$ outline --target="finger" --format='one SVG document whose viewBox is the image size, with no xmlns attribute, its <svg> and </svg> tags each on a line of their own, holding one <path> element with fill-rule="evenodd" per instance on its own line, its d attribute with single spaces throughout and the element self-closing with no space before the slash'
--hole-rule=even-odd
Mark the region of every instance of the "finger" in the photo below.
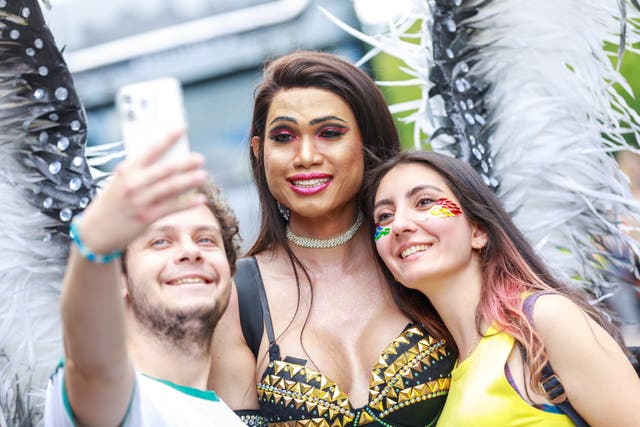
<svg viewBox="0 0 640 427">
<path fill-rule="evenodd" d="M 172 132 L 163 140 L 158 144 L 153 145 L 146 154 L 140 157 L 139 161 L 141 166 L 146 166 L 150 165 L 154 163 L 166 153 L 167 153 L 172 146 L 178 142 L 185 133 L 186 129 L 181 129 Z"/>
<path fill-rule="evenodd" d="M 144 212 L 145 221 L 150 223 L 165 216 L 194 207 L 205 204 L 208 198 L 204 194 L 191 192 L 193 193 L 187 193 L 183 196 L 175 197 L 151 206 Z"/>
<path fill-rule="evenodd" d="M 184 193 L 197 188 L 203 184 L 208 177 L 208 173 L 201 169 L 197 169 L 168 177 L 160 181 L 158 181 L 148 186 L 142 191 L 138 192 L 133 198 L 134 205 L 142 208 L 146 208 L 173 198 L 176 198 Z"/>
<path fill-rule="evenodd" d="M 196 153 L 191 153 L 186 159 L 180 160 L 173 163 L 157 163 L 144 167 L 140 167 L 136 169 L 134 164 L 127 172 L 122 174 L 125 185 L 125 194 L 130 196 L 140 192 L 144 192 L 147 187 L 160 183 L 174 176 L 194 171 L 202 168 L 204 164 L 204 157 Z"/>
</svg>

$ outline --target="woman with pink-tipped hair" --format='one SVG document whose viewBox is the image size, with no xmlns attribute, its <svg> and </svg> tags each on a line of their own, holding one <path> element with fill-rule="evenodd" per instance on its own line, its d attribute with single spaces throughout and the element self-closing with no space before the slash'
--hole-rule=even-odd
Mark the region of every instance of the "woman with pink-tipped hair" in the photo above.
<svg viewBox="0 0 640 427">
<path fill-rule="evenodd" d="M 640 417 L 640 381 L 627 357 L 619 333 L 602 312 L 588 303 L 584 296 L 554 279 L 534 250 L 511 220 L 492 191 L 469 165 L 460 160 L 432 152 L 407 152 L 390 159 L 371 173 L 367 194 L 368 208 L 376 225 L 374 231 L 377 250 L 392 284 L 392 292 L 421 318 L 439 321 L 447 328 L 457 349 L 458 362 L 452 373 L 452 386 L 439 422 L 438 426 L 585 426 L 636 426 Z"/>
</svg>

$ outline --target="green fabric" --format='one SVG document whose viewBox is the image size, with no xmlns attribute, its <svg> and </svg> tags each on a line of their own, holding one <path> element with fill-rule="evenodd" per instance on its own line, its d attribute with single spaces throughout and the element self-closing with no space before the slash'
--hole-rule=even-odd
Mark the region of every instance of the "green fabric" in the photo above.
<svg viewBox="0 0 640 427">
<path fill-rule="evenodd" d="M 181 392 L 194 397 L 211 401 L 217 402 L 221 401 L 220 400 L 214 390 L 202 390 L 190 387 L 179 385 L 166 380 L 155 378 L 145 374 L 142 374 L 149 378 L 169 386 Z"/>
</svg>

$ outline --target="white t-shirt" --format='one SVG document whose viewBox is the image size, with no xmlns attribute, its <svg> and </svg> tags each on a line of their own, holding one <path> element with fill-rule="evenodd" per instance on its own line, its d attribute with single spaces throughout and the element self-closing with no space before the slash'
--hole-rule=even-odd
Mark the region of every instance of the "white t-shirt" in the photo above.
<svg viewBox="0 0 640 427">
<path fill-rule="evenodd" d="M 136 371 L 136 378 L 130 404 L 121 426 L 130 427 L 247 427 L 225 403 L 221 401 L 213 391 L 207 391 L 181 386 L 162 380 L 151 378 Z M 67 397 L 64 381 L 64 369 L 61 363 L 50 379 L 47 392 L 44 421 L 44 427 L 72 427 L 76 425 Z"/>
</svg>

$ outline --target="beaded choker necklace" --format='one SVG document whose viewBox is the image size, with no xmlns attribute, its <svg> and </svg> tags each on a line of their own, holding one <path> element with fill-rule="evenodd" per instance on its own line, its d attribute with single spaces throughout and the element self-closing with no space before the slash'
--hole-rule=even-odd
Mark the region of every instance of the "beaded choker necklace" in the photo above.
<svg viewBox="0 0 640 427">
<path fill-rule="evenodd" d="M 298 246 L 306 248 L 316 248 L 320 249 L 336 247 L 342 245 L 351 240 L 362 224 L 363 220 L 363 214 L 359 210 L 357 217 L 353 225 L 348 230 L 341 234 L 328 239 L 320 239 L 298 236 L 291 231 L 289 224 L 286 227 L 286 236 L 289 241 Z"/>
</svg>

